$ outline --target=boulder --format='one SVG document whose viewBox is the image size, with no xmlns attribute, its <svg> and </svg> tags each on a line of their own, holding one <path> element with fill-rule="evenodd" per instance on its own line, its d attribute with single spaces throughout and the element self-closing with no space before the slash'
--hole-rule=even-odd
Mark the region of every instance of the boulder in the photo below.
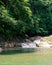
<svg viewBox="0 0 52 65">
<path fill-rule="evenodd" d="M 40 47 L 50 48 L 50 44 L 48 42 L 41 38 L 42 39 L 38 39 L 33 42 L 35 43 Z"/>
</svg>

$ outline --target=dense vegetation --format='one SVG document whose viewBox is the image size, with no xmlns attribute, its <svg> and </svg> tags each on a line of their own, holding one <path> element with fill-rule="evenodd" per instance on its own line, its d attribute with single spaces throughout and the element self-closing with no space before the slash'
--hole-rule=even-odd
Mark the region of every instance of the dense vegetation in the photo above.
<svg viewBox="0 0 52 65">
<path fill-rule="evenodd" d="M 8 37 L 20 35 L 25 35 L 26 34 L 30 36 L 35 35 L 47 35 L 52 34 L 52 0 L 0 0 L 0 36 L 8 36 Z"/>
</svg>

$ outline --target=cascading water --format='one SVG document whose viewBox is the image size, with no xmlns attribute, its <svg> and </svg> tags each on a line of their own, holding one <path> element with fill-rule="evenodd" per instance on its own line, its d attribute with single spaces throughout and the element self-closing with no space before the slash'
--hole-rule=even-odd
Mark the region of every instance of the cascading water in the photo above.
<svg viewBox="0 0 52 65">
<path fill-rule="evenodd" d="M 34 43 L 22 43 L 22 48 L 36 48 L 36 44 Z"/>
</svg>

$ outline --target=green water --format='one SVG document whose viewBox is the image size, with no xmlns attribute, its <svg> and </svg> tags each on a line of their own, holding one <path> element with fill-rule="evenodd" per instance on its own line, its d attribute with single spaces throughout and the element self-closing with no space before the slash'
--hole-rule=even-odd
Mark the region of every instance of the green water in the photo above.
<svg viewBox="0 0 52 65">
<path fill-rule="evenodd" d="M 0 65 L 52 65 L 52 50 L 49 49 L 48 51 L 35 52 L 25 53 L 20 53 L 16 51 L 9 51 L 11 52 L 8 51 L 4 53 L 4 52 L 0 54 Z"/>
</svg>

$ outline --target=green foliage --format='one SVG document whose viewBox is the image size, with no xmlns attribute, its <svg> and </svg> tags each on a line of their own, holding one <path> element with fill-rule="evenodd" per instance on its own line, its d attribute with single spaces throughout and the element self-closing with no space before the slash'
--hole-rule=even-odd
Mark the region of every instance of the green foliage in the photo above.
<svg viewBox="0 0 52 65">
<path fill-rule="evenodd" d="M 52 1 L 50 0 L 0 0 L 0 34 L 10 37 L 10 36 L 21 35 L 26 35 L 24 34 L 33 35 L 37 35 L 35 34 L 40 35 L 45 35 L 52 34 Z"/>
<path fill-rule="evenodd" d="M 50 7 L 52 1 L 51 0 L 38 0 L 37 2 L 36 0 L 29 0 L 31 5 L 31 9 L 33 13 L 33 17 L 35 21 L 35 27 L 36 28 L 35 31 L 36 31 L 36 33 L 41 34 L 41 35 L 47 35 L 47 34 L 50 34 L 50 31 L 52 33 L 51 29 L 52 30 L 52 26 L 51 26 L 52 25 L 52 21 L 51 18 L 52 18 L 51 14 L 52 14 L 50 10 L 52 8 Z M 51 27 L 51 28 L 50 28 Z"/>
</svg>

